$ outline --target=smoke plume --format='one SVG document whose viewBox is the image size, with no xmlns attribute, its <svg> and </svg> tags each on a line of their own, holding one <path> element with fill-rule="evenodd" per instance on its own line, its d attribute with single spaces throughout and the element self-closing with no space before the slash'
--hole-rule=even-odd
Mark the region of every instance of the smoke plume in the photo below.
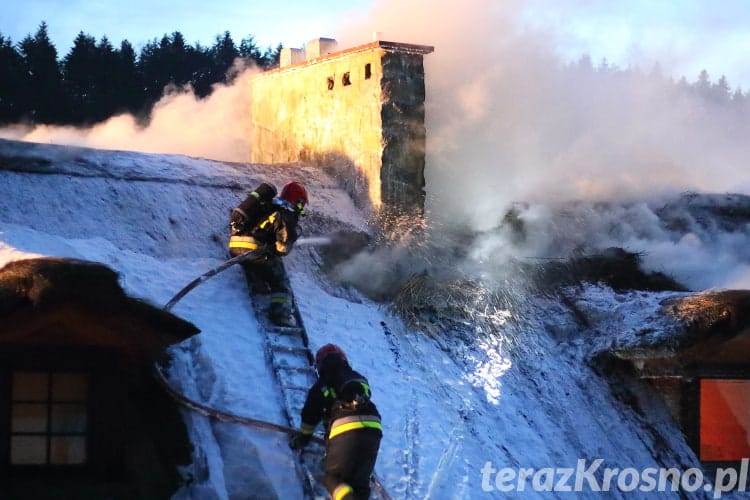
<svg viewBox="0 0 750 500">
<path fill-rule="evenodd" d="M 166 88 L 162 99 L 155 104 L 148 124 L 144 127 L 138 124 L 134 116 L 127 114 L 119 115 L 90 128 L 50 126 L 42 125 L 30 129 L 18 126 L 0 132 L 0 136 L 27 141 L 119 150 L 137 151 L 149 153 L 174 153 L 223 161 L 246 162 L 250 160 L 250 100 L 248 79 L 259 70 L 252 68 L 244 68 L 238 64 L 229 72 L 238 75 L 231 85 L 216 84 L 210 96 L 199 100 L 193 93 L 191 88 Z"/>
<path fill-rule="evenodd" d="M 750 150 L 750 121 L 730 107 L 677 89 L 675 82 L 649 68 L 611 68 L 607 71 L 583 56 L 577 64 L 560 58 L 563 33 L 528 21 L 533 0 L 475 0 L 460 4 L 447 0 L 377 0 L 367 10 L 348 12 L 336 36 L 342 48 L 367 43 L 375 31 L 385 40 L 432 45 L 436 51 L 425 56 L 427 141 L 426 210 L 433 236 L 458 229 L 482 233 L 485 239 L 474 241 L 472 258 L 481 263 L 506 257 L 565 256 L 569 251 L 619 245 L 645 255 L 648 266 L 661 271 L 678 273 L 696 287 L 738 285 L 748 278 L 748 258 L 734 253 L 746 233 L 710 238 L 715 233 L 675 235 L 664 229 L 655 214 L 660 204 L 682 192 L 750 193 L 750 177 L 746 173 Z M 119 116 L 91 129 L 39 127 L 21 137 L 27 140 L 144 151 L 180 153 L 232 161 L 248 161 L 250 150 L 247 122 L 249 115 L 248 70 L 229 87 L 221 86 L 206 100 L 197 100 L 188 92 L 169 93 L 156 106 L 150 126 L 140 129 L 131 116 Z M 525 226 L 526 239 L 520 245 L 498 230 L 510 209 L 522 203 L 517 219 Z M 553 17 L 586 7 L 590 2 L 570 1 L 556 2 Z M 590 208 L 602 200 L 615 206 L 607 215 Z M 662 46 L 658 60 L 664 68 L 676 66 Z M 713 275 L 711 255 L 722 263 L 720 274 Z M 642 54 L 651 63 L 656 59 Z"/>
<path fill-rule="evenodd" d="M 336 35 L 346 46 L 367 42 L 361 35 L 378 31 L 380 39 L 434 45 L 435 52 L 425 56 L 427 135 L 427 212 L 432 228 L 478 230 L 484 236 L 473 244 L 472 259 L 487 268 L 510 257 L 565 257 L 582 249 L 591 252 L 614 245 L 642 254 L 647 268 L 675 274 L 683 283 L 696 288 L 749 285 L 747 252 L 737 253 L 737 240 L 748 241 L 747 231 L 732 234 L 709 231 L 678 236 L 665 229 L 655 211 L 668 200 L 684 192 L 750 192 L 750 177 L 745 173 L 750 155 L 750 121 L 730 107 L 677 89 L 675 81 L 648 68 L 602 68 L 585 57 L 575 64 L 560 59 L 560 33 L 521 23 L 531 2 L 478 0 L 459 5 L 446 0 L 380 1 L 347 25 L 347 31 Z M 524 225 L 526 238 L 521 243 L 511 240 L 506 231 L 493 230 L 501 225 L 509 210 L 522 202 L 517 219 Z M 557 13 L 584 8 L 586 3 L 571 1 L 555 7 Z M 601 200 L 610 204 L 607 211 L 593 209 Z M 674 67 L 673 61 L 662 59 L 662 67 Z"/>
</svg>

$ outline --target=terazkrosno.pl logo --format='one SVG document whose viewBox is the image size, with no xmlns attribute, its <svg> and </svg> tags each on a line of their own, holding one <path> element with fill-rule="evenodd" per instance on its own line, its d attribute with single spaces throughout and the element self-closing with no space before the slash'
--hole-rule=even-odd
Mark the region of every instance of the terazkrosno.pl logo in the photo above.
<svg viewBox="0 0 750 500">
<path fill-rule="evenodd" d="M 747 492 L 749 458 L 743 458 L 738 469 L 733 467 L 717 468 L 712 480 L 705 480 L 703 471 L 698 468 L 681 469 L 648 467 L 643 469 L 607 467 L 602 467 L 604 459 L 587 460 L 579 458 L 575 467 L 515 468 L 495 468 L 491 462 L 486 462 L 480 471 L 483 491 L 518 492 L 528 491 L 543 492 L 606 492 L 610 491 L 633 492 L 695 492 L 701 489 L 706 492 L 712 492 L 713 498 L 719 498 L 726 492 Z"/>
</svg>

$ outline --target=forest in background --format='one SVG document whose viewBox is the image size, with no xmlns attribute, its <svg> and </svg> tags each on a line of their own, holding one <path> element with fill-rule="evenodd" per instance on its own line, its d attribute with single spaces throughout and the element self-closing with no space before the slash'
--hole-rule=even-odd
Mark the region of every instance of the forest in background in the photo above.
<svg viewBox="0 0 750 500">
<path fill-rule="evenodd" d="M 210 95 L 215 84 L 230 84 L 237 75 L 237 61 L 242 62 L 240 68 L 253 65 L 263 70 L 277 67 L 282 45 L 261 49 L 250 34 L 236 44 L 228 31 L 217 37 L 213 46 L 189 45 L 179 30 L 147 43 L 138 54 L 130 42 L 123 40 L 117 49 L 105 35 L 99 41 L 82 30 L 75 39 L 72 48 L 61 59 L 49 37 L 47 24 L 43 21 L 34 35 L 28 35 L 16 44 L 0 32 L 0 125 L 23 124 L 29 126 L 46 124 L 59 125 L 91 126 L 119 114 L 130 113 L 142 125 L 148 124 L 153 107 L 163 96 L 167 88 L 190 89 L 199 100 Z M 733 90 L 724 75 L 713 83 L 707 71 L 703 70 L 692 83 L 683 77 L 678 80 L 668 79 L 677 94 L 694 96 L 745 113 L 750 102 L 750 95 L 739 88 Z M 595 65 L 587 55 L 570 64 L 565 68 L 578 76 L 595 75 L 600 82 L 608 78 L 626 81 L 637 72 L 639 78 L 657 78 L 667 81 L 656 66 L 647 76 L 636 69 L 620 69 L 604 60 Z"/>
<path fill-rule="evenodd" d="M 179 30 L 149 42 L 137 53 L 130 42 L 123 40 L 118 48 L 104 35 L 99 41 L 81 30 L 67 54 L 60 59 L 56 48 L 49 38 L 47 24 L 43 21 L 34 35 L 28 35 L 16 45 L 0 32 L 0 125 L 21 123 L 31 125 L 47 124 L 89 126 L 118 114 L 129 113 L 137 117 L 140 123 L 147 123 L 153 106 L 163 95 L 166 87 L 190 88 L 199 99 L 211 94 L 213 85 L 231 83 L 237 72 L 232 70 L 239 59 L 246 65 L 255 65 L 263 70 L 277 66 L 282 45 L 261 49 L 250 34 L 236 44 L 228 31 L 217 37 L 213 46 L 189 45 Z"/>
</svg>

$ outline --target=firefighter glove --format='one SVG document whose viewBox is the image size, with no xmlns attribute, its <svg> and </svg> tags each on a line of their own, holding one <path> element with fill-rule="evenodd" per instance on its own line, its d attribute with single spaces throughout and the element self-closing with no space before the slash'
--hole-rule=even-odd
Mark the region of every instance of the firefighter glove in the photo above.
<svg viewBox="0 0 750 500">
<path fill-rule="evenodd" d="M 239 211 L 236 209 L 232 211 L 229 227 L 230 227 L 230 235 L 236 235 L 244 233 L 247 229 L 247 220 L 245 216 Z"/>
<path fill-rule="evenodd" d="M 296 450 L 304 448 L 311 440 L 312 434 L 306 434 L 301 432 L 297 432 L 293 435 L 292 435 L 289 441 L 289 445 L 291 449 Z"/>
</svg>

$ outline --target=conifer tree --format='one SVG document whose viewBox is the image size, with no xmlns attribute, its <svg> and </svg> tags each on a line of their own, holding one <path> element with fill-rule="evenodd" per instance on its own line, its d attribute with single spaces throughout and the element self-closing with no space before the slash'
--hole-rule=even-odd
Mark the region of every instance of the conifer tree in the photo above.
<svg viewBox="0 0 750 500">
<path fill-rule="evenodd" d="M 226 31 L 222 37 L 217 36 L 215 44 L 212 49 L 213 69 L 213 82 L 226 83 L 232 78 L 228 78 L 228 72 L 240 54 L 230 35 L 229 31 Z"/>
<path fill-rule="evenodd" d="M 239 47 L 238 54 L 246 63 L 258 66 L 263 67 L 263 55 L 260 49 L 256 43 L 252 35 L 249 35 L 242 39 Z"/>
<path fill-rule="evenodd" d="M 27 77 L 26 84 L 22 91 L 22 99 L 24 108 L 28 111 L 28 116 L 33 123 L 65 123 L 69 118 L 68 106 L 63 88 L 62 77 L 57 57 L 57 50 L 49 39 L 46 22 L 42 22 L 34 36 L 27 36 L 20 43 L 20 51 Z"/>
<path fill-rule="evenodd" d="M 128 40 L 122 40 L 119 51 L 116 54 L 116 63 L 114 73 L 115 85 L 117 89 L 119 108 L 117 111 L 123 111 L 128 112 L 134 115 L 139 115 L 143 110 L 145 102 L 145 92 L 143 86 L 141 73 L 137 63 L 137 58 L 134 48 Z"/>
<path fill-rule="evenodd" d="M 278 67 L 280 62 L 280 56 L 283 45 L 279 44 L 274 48 L 269 47 L 265 52 L 263 56 L 263 65 L 265 69 L 269 69 Z"/>
<path fill-rule="evenodd" d="M 73 46 L 63 60 L 62 65 L 66 91 L 71 108 L 71 115 L 72 123 L 79 124 L 90 121 L 96 104 L 97 94 L 96 79 L 94 73 L 100 69 L 98 58 L 96 42 L 93 36 L 88 35 L 81 31 L 74 40 Z"/>
<path fill-rule="evenodd" d="M 210 94 L 212 90 L 212 86 L 215 82 L 213 78 L 213 62 L 210 48 L 204 47 L 197 43 L 191 53 L 191 84 L 196 95 L 200 98 L 205 97 Z"/>
<path fill-rule="evenodd" d="M 25 86 L 24 70 L 22 57 L 14 47 L 10 38 L 6 38 L 0 33 L 0 122 L 5 124 L 18 122 L 24 114 L 25 110 L 23 106 L 22 95 L 22 90 Z"/>
</svg>

